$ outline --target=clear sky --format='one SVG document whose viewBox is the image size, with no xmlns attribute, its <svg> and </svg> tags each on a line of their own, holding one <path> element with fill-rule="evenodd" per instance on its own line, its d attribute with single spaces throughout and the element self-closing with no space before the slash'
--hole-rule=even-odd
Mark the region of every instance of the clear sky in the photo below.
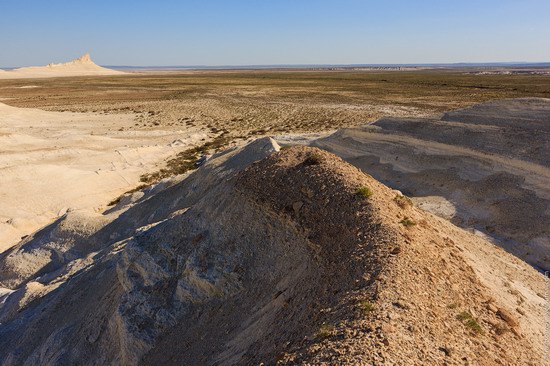
<svg viewBox="0 0 550 366">
<path fill-rule="evenodd" d="M 270 0 L 153 0 L 0 0 L 0 67 L 38 65 L 69 60 L 89 51 L 97 63 L 104 65 L 166 66 L 171 65 L 223 65 L 417 63 L 536 61 L 550 61 L 550 0 Z"/>
</svg>

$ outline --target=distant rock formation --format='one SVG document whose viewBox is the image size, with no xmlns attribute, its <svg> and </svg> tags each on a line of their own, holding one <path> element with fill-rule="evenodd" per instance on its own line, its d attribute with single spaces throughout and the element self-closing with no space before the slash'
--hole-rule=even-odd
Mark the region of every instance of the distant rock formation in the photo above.
<svg viewBox="0 0 550 366">
<path fill-rule="evenodd" d="M 78 65 L 91 64 L 97 66 L 92 60 L 90 55 L 91 54 L 87 53 L 80 57 L 71 61 L 64 63 L 56 63 L 58 64 L 52 63 L 48 64 L 47 66 L 51 68 L 56 67 L 64 67 L 64 66 L 68 67 Z"/>
<path fill-rule="evenodd" d="M 27 78 L 40 78 L 55 77 L 78 76 L 111 75 L 115 75 L 126 74 L 123 72 L 101 67 L 93 62 L 89 53 L 86 53 L 80 57 L 71 61 L 63 63 L 51 63 L 46 66 L 24 67 L 8 71 L 4 70 L 0 70 L 0 78 L 4 79 Z"/>
<path fill-rule="evenodd" d="M 89 53 L 87 53 L 85 54 L 79 58 L 73 61 L 74 62 L 78 62 L 83 63 L 92 62 L 91 58 Z"/>
</svg>

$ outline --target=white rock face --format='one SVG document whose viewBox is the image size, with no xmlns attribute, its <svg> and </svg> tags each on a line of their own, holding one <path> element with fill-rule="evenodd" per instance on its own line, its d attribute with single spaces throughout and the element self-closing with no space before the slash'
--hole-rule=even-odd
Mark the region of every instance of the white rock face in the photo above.
<svg viewBox="0 0 550 366">
<path fill-rule="evenodd" d="M 121 75 L 126 73 L 110 69 L 99 66 L 93 62 L 89 53 L 87 53 L 82 56 L 69 62 L 56 64 L 51 63 L 46 66 L 41 66 L 25 67 L 7 71 L 5 70 L 0 70 L 0 79 L 31 78 L 65 77 L 68 76 L 88 76 L 111 75 Z"/>
<path fill-rule="evenodd" d="M 236 271 L 253 252 L 266 249 L 257 247 L 258 242 L 274 247 L 267 257 L 288 255 L 275 249 L 285 224 L 258 220 L 263 214 L 259 209 L 240 199 L 229 179 L 248 165 L 278 150 L 278 146 L 272 139 L 261 139 L 242 149 L 235 149 L 214 157 L 190 178 L 172 186 L 163 182 L 165 189 L 153 190 L 136 203 L 110 215 L 83 216 L 77 212 L 69 212 L 57 221 L 27 238 L 18 245 L 4 253 L 0 260 L 0 334 L 15 332 L 23 337 L 0 336 L 3 350 L 24 350 L 25 356 L 21 359 L 5 352 L 0 352 L 0 364 L 51 364 L 81 362 L 87 358 L 93 364 L 135 364 L 152 346 L 162 332 L 177 324 L 178 320 L 192 313 L 195 306 L 214 302 L 238 293 L 246 282 Z M 30 311 L 31 323 L 40 328 L 45 321 L 54 321 L 56 325 L 52 333 L 25 337 L 16 320 L 19 311 L 36 298 L 41 298 L 41 304 Z M 241 234 L 246 237 L 236 252 L 228 251 L 227 245 L 243 240 Z M 298 267 L 299 254 L 286 264 L 286 272 L 291 272 L 290 263 Z M 61 300 L 74 295 L 82 299 L 74 303 Z M 255 231 L 258 226 L 267 230 Z M 285 240 L 292 240 L 292 232 Z"/>
</svg>

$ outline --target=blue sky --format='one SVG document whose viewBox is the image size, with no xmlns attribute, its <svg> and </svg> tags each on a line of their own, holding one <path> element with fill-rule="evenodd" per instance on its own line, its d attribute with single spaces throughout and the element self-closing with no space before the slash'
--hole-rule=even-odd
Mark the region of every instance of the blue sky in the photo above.
<svg viewBox="0 0 550 366">
<path fill-rule="evenodd" d="M 69 60 L 89 51 L 96 62 L 103 65 L 229 65 L 395 63 L 523 61 L 550 61 L 550 0 L 463 0 L 459 1 L 431 0 L 406 1 L 360 0 L 279 0 L 275 1 L 249 0 L 182 0 L 134 1 L 122 0 L 0 0 L 0 67 L 36 65 Z"/>
</svg>

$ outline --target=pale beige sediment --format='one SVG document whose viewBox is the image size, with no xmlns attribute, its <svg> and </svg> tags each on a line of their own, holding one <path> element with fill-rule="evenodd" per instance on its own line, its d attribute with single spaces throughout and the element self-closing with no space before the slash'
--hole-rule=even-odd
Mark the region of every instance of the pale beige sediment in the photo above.
<svg viewBox="0 0 550 366">
<path fill-rule="evenodd" d="M 90 54 L 85 54 L 79 58 L 65 63 L 53 64 L 49 64 L 46 66 L 40 66 L 24 67 L 11 70 L 0 70 L 0 79 L 40 78 L 56 77 L 81 76 L 115 75 L 122 75 L 126 73 L 119 71 L 106 68 L 96 65 L 91 59 Z"/>
<path fill-rule="evenodd" d="M 36 109 L 15 108 L 0 103 L 0 213 L 0 252 L 17 243 L 22 236 L 27 235 L 63 214 L 68 210 L 102 210 L 109 201 L 128 190 L 138 185 L 140 176 L 162 165 L 167 158 L 204 138 L 205 134 L 198 131 L 177 130 L 137 131 L 119 130 L 134 125 L 134 115 L 122 114 L 109 116 L 87 113 L 48 112 Z"/>
</svg>

